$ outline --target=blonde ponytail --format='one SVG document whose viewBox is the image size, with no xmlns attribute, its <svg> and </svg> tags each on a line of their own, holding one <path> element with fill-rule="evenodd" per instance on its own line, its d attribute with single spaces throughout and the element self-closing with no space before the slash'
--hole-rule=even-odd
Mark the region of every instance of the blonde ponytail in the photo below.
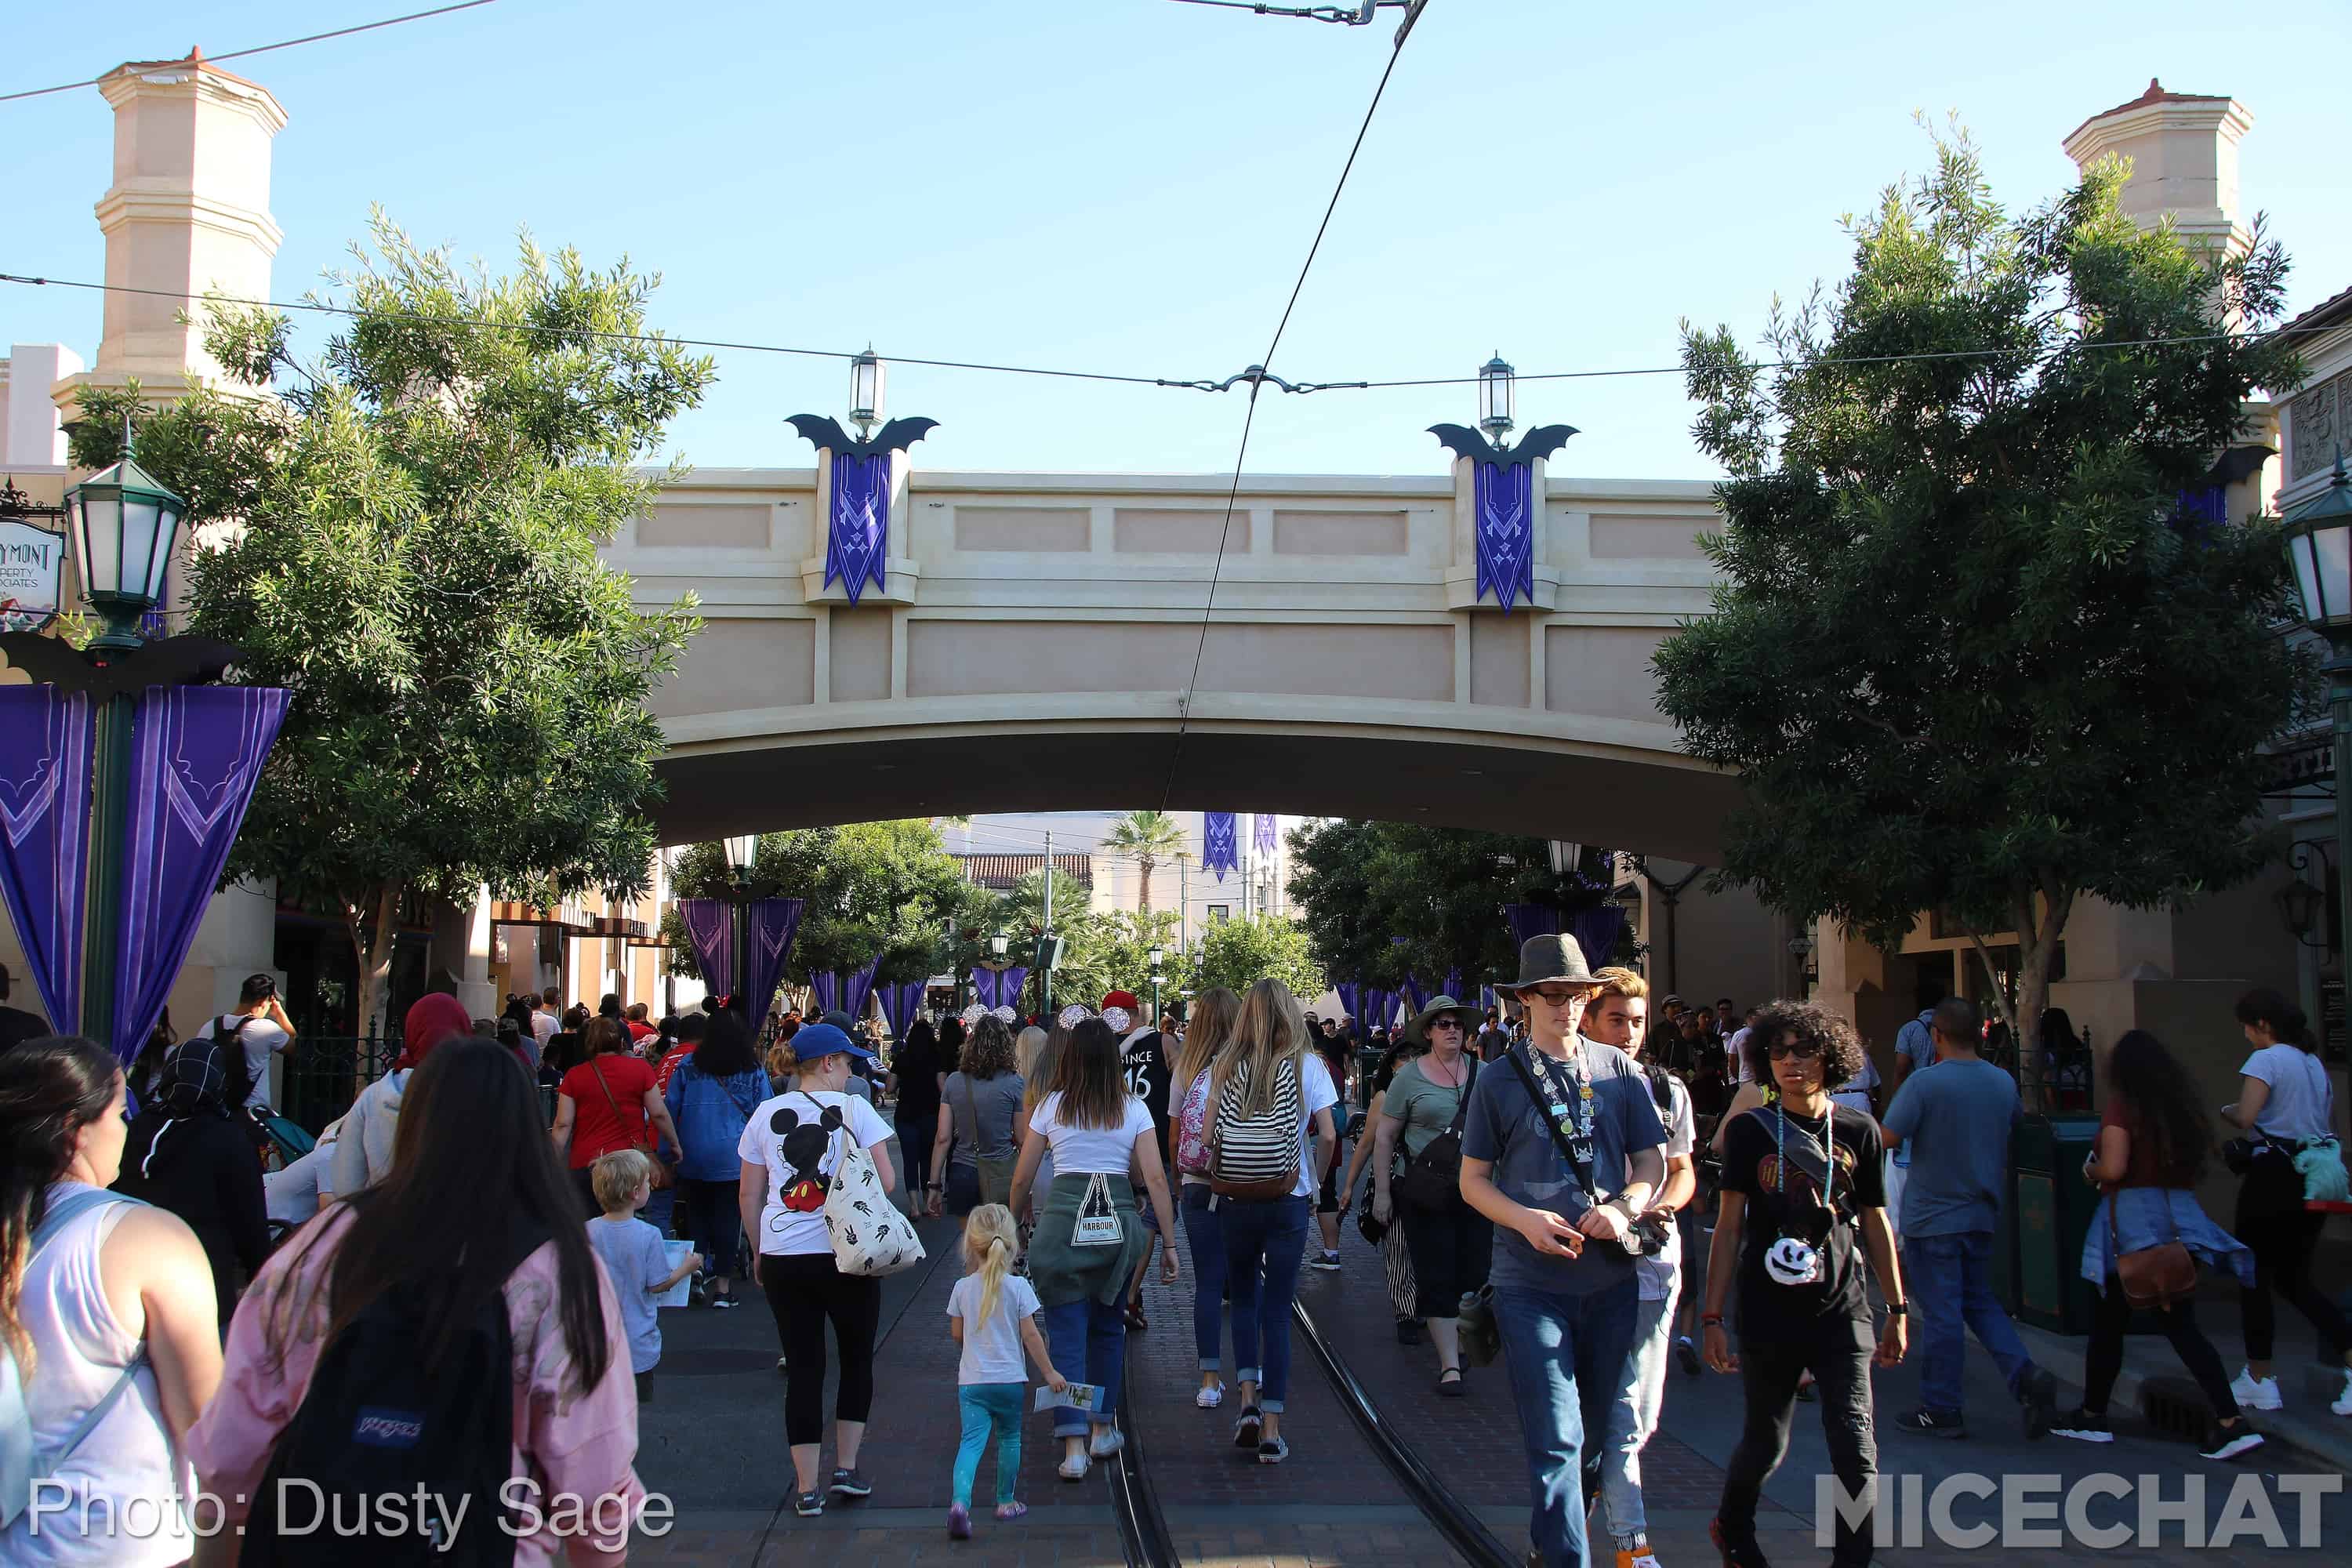
<svg viewBox="0 0 2352 1568">
<path fill-rule="evenodd" d="M 975 1324 L 993 1319 L 999 1303 L 1003 1283 L 1011 1271 L 1017 1247 L 1017 1232 L 1011 1211 L 1004 1205 L 990 1204 L 974 1208 L 967 1221 L 963 1241 L 965 1258 L 981 1280 L 980 1300 L 973 1325 L 967 1325 L 967 1334 Z"/>
</svg>

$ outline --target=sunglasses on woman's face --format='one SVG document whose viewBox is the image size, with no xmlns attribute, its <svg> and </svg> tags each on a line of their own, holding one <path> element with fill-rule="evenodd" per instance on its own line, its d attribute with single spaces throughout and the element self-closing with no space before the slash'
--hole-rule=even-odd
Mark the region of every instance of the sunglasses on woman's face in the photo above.
<svg viewBox="0 0 2352 1568">
<path fill-rule="evenodd" d="M 1773 1059 L 1790 1058 L 1804 1060 L 1819 1058 L 1823 1054 L 1822 1046 L 1819 1041 L 1801 1040 L 1784 1040 L 1772 1044 L 1769 1048 L 1769 1055 Z"/>
<path fill-rule="evenodd" d="M 1430 1026 L 1433 1030 L 1449 1030 L 1458 1032 L 1465 1028 L 1462 1020 L 1450 1016 L 1441 1016 L 1433 1020 Z"/>
</svg>

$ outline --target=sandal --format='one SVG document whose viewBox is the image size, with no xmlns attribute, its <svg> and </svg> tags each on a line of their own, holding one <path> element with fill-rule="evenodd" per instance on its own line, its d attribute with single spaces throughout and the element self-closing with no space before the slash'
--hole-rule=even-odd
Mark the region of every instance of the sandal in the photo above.
<svg viewBox="0 0 2352 1568">
<path fill-rule="evenodd" d="M 1442 1370 L 1436 1384 L 1436 1391 L 1441 1396 L 1454 1397 L 1463 1397 L 1465 1393 L 1465 1378 L 1462 1371 L 1459 1367 Z"/>
<path fill-rule="evenodd" d="M 1017 1500 L 997 1504 L 994 1512 L 998 1521 L 1011 1521 L 1019 1519 L 1024 1516 L 1028 1510 L 1027 1506 Z"/>
</svg>

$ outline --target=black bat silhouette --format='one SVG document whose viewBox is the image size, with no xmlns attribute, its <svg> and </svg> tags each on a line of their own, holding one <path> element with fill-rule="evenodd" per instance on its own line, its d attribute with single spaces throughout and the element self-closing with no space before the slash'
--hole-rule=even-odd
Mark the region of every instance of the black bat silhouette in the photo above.
<svg viewBox="0 0 2352 1568">
<path fill-rule="evenodd" d="M 896 418 L 884 423 L 872 437 L 862 441 L 849 436 L 837 420 L 830 416 L 803 414 L 790 416 L 785 421 L 820 450 L 829 450 L 842 456 L 866 458 L 903 449 L 922 438 L 940 422 L 928 417 Z"/>
<path fill-rule="evenodd" d="M 1579 433 L 1575 427 L 1561 423 L 1532 428 L 1513 447 L 1506 447 L 1490 440 L 1477 430 L 1456 424 L 1441 424 L 1428 427 L 1450 451 L 1476 461 L 1492 461 L 1507 468 L 1526 464 L 1535 458 L 1548 458 L 1563 447 L 1568 439 Z"/>
</svg>

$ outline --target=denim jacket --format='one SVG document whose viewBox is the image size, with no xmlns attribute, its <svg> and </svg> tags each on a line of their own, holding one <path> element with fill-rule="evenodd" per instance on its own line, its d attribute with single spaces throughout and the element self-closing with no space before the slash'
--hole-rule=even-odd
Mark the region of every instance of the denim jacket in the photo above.
<svg viewBox="0 0 2352 1568">
<path fill-rule="evenodd" d="M 2252 1251 L 2207 1216 L 2191 1190 L 2126 1186 L 2101 1198 L 2093 1214 L 2084 1240 L 2081 1268 L 2082 1276 L 2102 1289 L 2116 1271 L 2114 1258 L 2117 1251 L 2128 1253 L 2165 1244 L 2177 1237 L 2200 1264 L 2212 1268 L 2228 1268 L 2245 1287 L 2253 1284 L 2254 1266 Z M 2110 1236 L 2109 1211 L 2113 1205 L 2115 1237 Z"/>
<path fill-rule="evenodd" d="M 756 1069 L 719 1079 L 700 1072 L 690 1056 L 673 1073 L 665 1099 L 687 1156 L 677 1173 L 686 1180 L 732 1181 L 739 1179 L 742 1163 L 737 1149 L 751 1111 L 770 1097 L 767 1075 Z"/>
</svg>

